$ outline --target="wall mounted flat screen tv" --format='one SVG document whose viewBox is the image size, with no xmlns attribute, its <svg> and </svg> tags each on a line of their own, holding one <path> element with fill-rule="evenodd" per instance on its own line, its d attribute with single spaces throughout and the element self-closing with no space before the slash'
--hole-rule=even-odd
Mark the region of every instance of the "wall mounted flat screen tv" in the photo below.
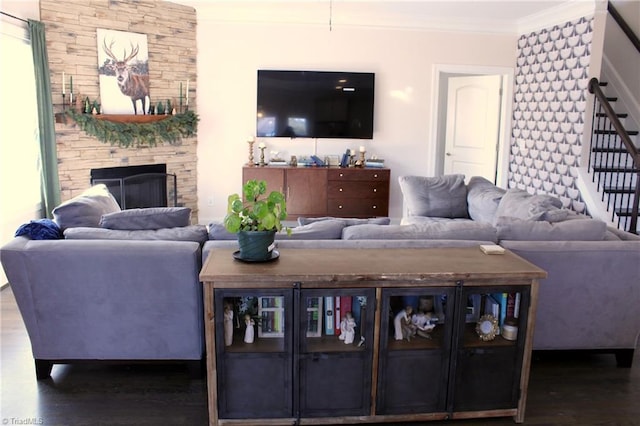
<svg viewBox="0 0 640 426">
<path fill-rule="evenodd" d="M 256 136 L 261 137 L 344 138 L 349 139 L 373 139 L 374 90 L 375 73 L 348 72 L 257 70 L 257 121 Z"/>
</svg>

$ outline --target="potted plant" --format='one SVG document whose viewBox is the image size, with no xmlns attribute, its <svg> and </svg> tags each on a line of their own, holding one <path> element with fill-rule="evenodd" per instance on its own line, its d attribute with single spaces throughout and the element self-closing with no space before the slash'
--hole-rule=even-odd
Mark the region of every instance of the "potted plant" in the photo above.
<svg viewBox="0 0 640 426">
<path fill-rule="evenodd" d="M 274 190 L 266 197 L 267 186 L 265 181 L 249 180 L 243 186 L 243 198 L 238 194 L 233 194 L 228 197 L 228 204 L 227 213 L 224 219 L 224 225 L 227 231 L 238 234 L 238 240 L 240 248 L 236 258 L 247 261 L 266 261 L 274 258 L 274 253 L 270 248 L 273 244 L 276 232 L 283 229 L 282 221 L 287 217 L 285 196 L 280 192 Z M 286 232 L 290 233 L 288 227 Z"/>
</svg>

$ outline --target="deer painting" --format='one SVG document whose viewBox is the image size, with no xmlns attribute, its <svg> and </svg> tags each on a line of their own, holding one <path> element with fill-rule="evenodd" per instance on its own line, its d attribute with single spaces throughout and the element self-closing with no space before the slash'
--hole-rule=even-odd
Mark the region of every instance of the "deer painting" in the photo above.
<svg viewBox="0 0 640 426">
<path fill-rule="evenodd" d="M 122 59 L 118 59 L 112 51 L 113 40 L 108 47 L 104 38 L 103 40 L 103 49 L 106 54 L 113 62 L 108 67 L 115 72 L 117 83 L 122 94 L 131 98 L 133 106 L 134 114 L 137 114 L 137 101 L 140 100 L 142 104 L 142 114 L 145 114 L 147 110 L 147 100 L 149 96 L 149 78 L 148 74 L 137 74 L 133 72 L 133 68 L 129 62 L 136 57 L 139 51 L 139 45 L 134 46 L 131 42 L 131 50 L 127 55 L 127 49 L 124 50 Z"/>
</svg>

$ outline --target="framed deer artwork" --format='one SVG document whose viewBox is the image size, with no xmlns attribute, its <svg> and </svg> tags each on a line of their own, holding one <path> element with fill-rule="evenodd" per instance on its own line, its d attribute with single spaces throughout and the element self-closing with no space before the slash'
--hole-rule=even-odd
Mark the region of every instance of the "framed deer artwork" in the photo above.
<svg viewBox="0 0 640 426">
<path fill-rule="evenodd" d="M 101 109 L 103 114 L 148 114 L 150 105 L 148 55 L 147 35 L 135 33 L 103 29 L 97 29 L 98 59 L 98 68 L 100 89 Z"/>
</svg>

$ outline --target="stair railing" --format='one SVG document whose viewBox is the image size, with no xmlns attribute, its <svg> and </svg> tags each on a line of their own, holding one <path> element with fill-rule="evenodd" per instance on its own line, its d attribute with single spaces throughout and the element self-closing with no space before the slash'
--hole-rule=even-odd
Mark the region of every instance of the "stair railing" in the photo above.
<svg viewBox="0 0 640 426">
<path fill-rule="evenodd" d="M 591 144 L 592 154 L 589 158 L 589 168 L 593 173 L 594 180 L 603 191 L 603 199 L 605 195 L 604 186 L 610 186 L 608 204 L 613 207 L 612 221 L 618 215 L 618 226 L 622 215 L 627 215 L 631 218 L 627 230 L 637 234 L 637 229 L 640 195 L 640 154 L 607 98 L 601 89 L 598 79 L 592 78 L 589 83 L 589 90 L 595 97 L 593 120 L 594 126 L 591 137 Z M 628 196 L 625 201 L 624 197 L 626 188 L 633 188 L 633 196 Z M 632 174 L 636 175 L 635 184 L 633 183 Z M 594 160 L 599 155 L 598 165 Z"/>
</svg>

